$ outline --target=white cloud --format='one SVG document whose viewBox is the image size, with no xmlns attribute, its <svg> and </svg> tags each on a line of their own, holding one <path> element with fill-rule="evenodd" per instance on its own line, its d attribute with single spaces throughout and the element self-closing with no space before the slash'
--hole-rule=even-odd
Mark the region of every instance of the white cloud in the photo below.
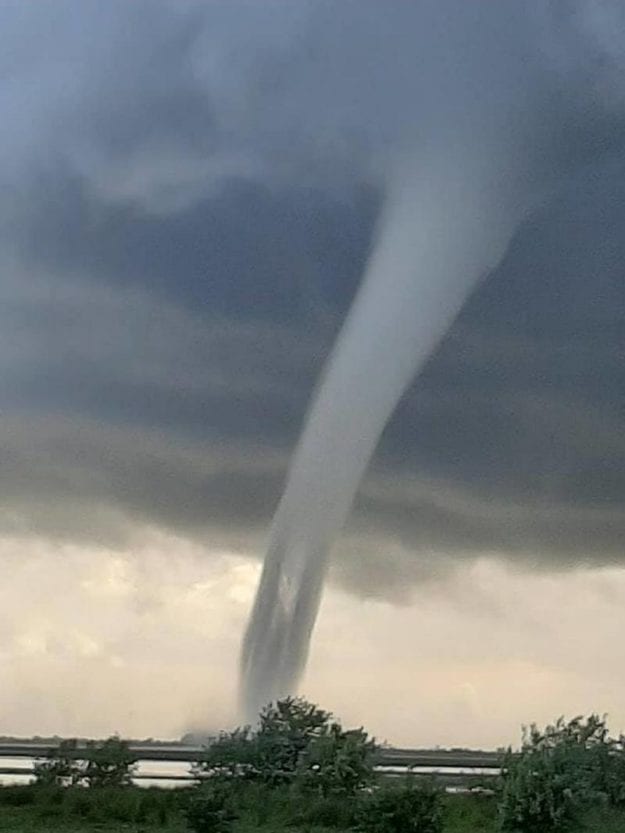
<svg viewBox="0 0 625 833">
<path fill-rule="evenodd" d="M 613 637 L 625 629 L 625 571 L 607 568 L 539 576 L 515 571 L 490 557 L 416 588 L 413 603 L 400 608 L 382 601 L 360 600 L 333 588 L 327 591 L 313 645 L 311 660 L 302 691 L 352 724 L 362 724 L 380 738 L 407 745 L 458 745 L 492 747 L 518 741 L 521 723 L 549 721 L 559 715 L 608 711 L 613 729 L 625 728 L 625 710 L 620 700 L 625 674 Z M 218 547 L 209 553 L 198 544 L 146 529 L 130 549 L 55 545 L 37 539 L 2 538 L 0 549 L 0 733 L 104 735 L 116 731 L 133 736 L 177 737 L 191 727 L 220 728 L 236 722 L 236 688 L 239 644 L 258 577 L 258 563 Z"/>
</svg>

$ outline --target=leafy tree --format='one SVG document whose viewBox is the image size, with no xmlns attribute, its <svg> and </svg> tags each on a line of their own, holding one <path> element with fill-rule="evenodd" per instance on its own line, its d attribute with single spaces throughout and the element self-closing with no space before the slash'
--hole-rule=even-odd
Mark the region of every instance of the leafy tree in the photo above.
<svg viewBox="0 0 625 833">
<path fill-rule="evenodd" d="M 313 741 L 327 735 L 331 714 L 300 697 L 289 697 L 264 707 L 259 718 L 259 728 L 256 734 L 256 744 L 259 768 L 265 780 L 291 781 L 298 768 L 301 757 Z"/>
<path fill-rule="evenodd" d="M 501 831 L 522 831 L 526 833 L 541 833 L 568 829 L 588 807 L 609 803 L 619 806 L 625 802 L 625 755 L 622 737 L 617 741 L 609 737 L 605 719 L 593 714 L 586 719 L 578 717 L 566 723 L 563 718 L 541 731 L 534 725 L 524 731 L 521 752 L 515 755 L 508 751 L 503 770 L 503 786 L 499 808 L 499 827 Z"/>
<path fill-rule="evenodd" d="M 83 777 L 83 768 L 80 761 L 76 758 L 77 742 L 76 738 L 61 741 L 58 747 L 51 751 L 47 759 L 35 764 L 34 769 L 35 781 L 37 785 L 48 786 L 56 785 L 65 786 L 74 786 L 80 783 Z"/>
<path fill-rule="evenodd" d="M 301 697 L 288 697 L 284 699 L 268 705 L 260 713 L 258 734 L 270 737 L 279 737 L 287 739 L 292 749 L 300 751 L 306 747 L 312 739 L 321 735 L 326 731 L 331 717 L 330 713 L 307 701 Z"/>
<path fill-rule="evenodd" d="M 289 782 L 294 778 L 300 757 L 312 740 L 327 731 L 330 715 L 302 698 L 288 697 L 264 708 L 260 714 L 258 727 L 255 732 L 249 726 L 236 729 L 229 733 L 222 733 L 216 741 L 209 745 L 197 771 L 228 778 L 236 777 L 248 779 L 258 779 L 270 784 Z"/>
<path fill-rule="evenodd" d="M 271 786 L 295 783 L 324 795 L 334 792 L 352 793 L 362 785 L 369 782 L 372 776 L 371 754 L 376 746 L 363 730 L 344 731 L 339 723 L 331 722 L 331 714 L 300 697 L 290 697 L 265 707 L 260 715 L 258 728 L 254 731 L 248 726 L 223 734 L 209 746 L 196 772 L 227 779 L 256 780 Z"/>
<path fill-rule="evenodd" d="M 359 790 L 371 783 L 374 777 L 373 756 L 376 745 L 363 729 L 343 730 L 340 724 L 332 723 L 322 735 L 314 738 L 303 752 L 298 764 L 298 781 L 304 789 L 315 791 L 325 797 L 335 794 L 353 795 Z"/>
<path fill-rule="evenodd" d="M 84 772 L 84 777 L 90 787 L 116 787 L 129 785 L 136 768 L 136 758 L 130 750 L 127 742 L 115 735 L 102 742 L 89 744 L 86 756 L 86 766 Z"/>
<path fill-rule="evenodd" d="M 193 768 L 193 772 L 197 775 L 207 774 L 213 777 L 229 779 L 240 778 L 252 779 L 259 776 L 257 745 L 256 740 L 249 726 L 238 728 L 231 732 L 223 732 L 206 748 L 201 762 Z"/>
</svg>

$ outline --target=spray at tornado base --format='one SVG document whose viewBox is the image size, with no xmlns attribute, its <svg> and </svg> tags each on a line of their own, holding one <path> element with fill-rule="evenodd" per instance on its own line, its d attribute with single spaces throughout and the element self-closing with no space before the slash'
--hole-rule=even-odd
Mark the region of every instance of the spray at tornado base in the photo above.
<svg viewBox="0 0 625 833">
<path fill-rule="evenodd" d="M 307 658 L 311 634 L 317 614 L 331 546 L 347 518 L 358 487 L 384 427 L 404 392 L 442 339 L 471 291 L 500 261 L 522 219 L 544 194 L 545 176 L 540 167 L 549 156 L 548 147 L 574 109 L 551 104 L 559 124 L 546 127 L 541 74 L 525 67 L 525 56 L 506 57 L 505 42 L 490 64 L 476 59 L 477 70 L 471 75 L 471 57 L 482 49 L 478 40 L 462 53 L 452 35 L 437 44 L 445 104 L 425 110 L 420 138 L 410 150 L 395 155 L 384 183 L 385 200 L 361 286 L 324 371 L 291 464 L 283 495 L 274 517 L 260 584 L 244 641 L 241 663 L 241 710 L 250 722 L 265 703 L 295 692 Z M 447 32 L 443 13 L 434 17 L 440 32 Z M 465 4 L 488 13 L 495 4 Z M 459 4 L 441 3 L 438 9 L 459 10 Z M 513 26 L 512 6 L 505 3 Z M 584 161 L 583 151 L 571 166 Z M 459 88 L 450 95 L 450 84 Z"/>
</svg>

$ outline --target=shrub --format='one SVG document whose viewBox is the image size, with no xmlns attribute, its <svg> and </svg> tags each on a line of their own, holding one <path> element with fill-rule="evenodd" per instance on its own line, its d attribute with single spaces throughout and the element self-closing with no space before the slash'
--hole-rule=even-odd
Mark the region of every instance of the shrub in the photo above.
<svg viewBox="0 0 625 833">
<path fill-rule="evenodd" d="M 316 792 L 325 797 L 335 794 L 352 795 L 373 781 L 374 773 L 372 756 L 376 746 L 363 729 L 345 731 L 339 724 L 333 723 L 324 734 L 314 738 L 302 754 L 298 766 L 298 783 L 304 790 Z"/>
<path fill-rule="evenodd" d="M 136 766 L 136 759 L 130 750 L 127 742 L 122 740 L 117 736 L 112 736 L 103 742 L 89 744 L 86 756 L 86 765 L 83 776 L 90 787 L 117 787 L 130 785 Z"/>
<path fill-rule="evenodd" d="M 93 796 L 86 789 L 75 789 L 68 790 L 65 802 L 67 815 L 82 818 L 87 818 L 93 814 L 93 804 L 94 806 Z"/>
<path fill-rule="evenodd" d="M 124 789 L 102 786 L 97 791 L 93 791 L 90 797 L 94 806 L 92 812 L 93 817 L 103 821 L 110 820 L 126 823 L 130 823 L 142 820 L 145 816 L 143 805 L 143 797 L 138 788 Z"/>
<path fill-rule="evenodd" d="M 496 817 L 496 800 L 494 796 L 481 793 L 474 793 L 470 794 L 456 794 L 446 795 L 444 800 L 445 810 L 445 833 L 482 833 L 493 830 Z"/>
<path fill-rule="evenodd" d="M 113 736 L 102 742 L 89 743 L 83 753 L 79 750 L 76 739 L 62 741 L 57 749 L 51 751 L 46 760 L 36 763 L 34 768 L 35 782 L 40 787 L 62 786 L 73 787 L 86 782 L 91 787 L 116 787 L 129 785 L 136 768 L 136 759 L 130 751 L 128 744 L 117 736 Z"/>
<path fill-rule="evenodd" d="M 79 784 L 83 776 L 83 769 L 80 761 L 76 759 L 77 743 L 75 739 L 62 740 L 58 747 L 50 752 L 47 759 L 36 763 L 34 767 L 35 783 L 40 786 L 60 785 L 71 786 Z"/>
<path fill-rule="evenodd" d="M 514 756 L 509 750 L 503 769 L 503 785 L 499 807 L 499 830 L 504 831 L 520 831 L 524 833 L 541 833 L 568 829 L 587 807 L 611 803 L 619 806 L 625 800 L 625 758 L 622 740 L 616 741 L 609 738 L 605 721 L 594 714 L 585 720 L 579 717 L 566 723 L 562 718 L 541 732 L 535 725 L 524 731 L 521 752 Z"/>
<path fill-rule="evenodd" d="M 259 716 L 259 727 L 256 737 L 258 752 L 258 762 L 261 773 L 266 780 L 274 780 L 276 775 L 284 780 L 292 779 L 298 767 L 301 757 L 315 740 L 323 736 L 328 732 L 331 714 L 300 697 L 289 697 L 264 707 Z"/>
<path fill-rule="evenodd" d="M 301 797 L 294 795 L 292 806 L 292 811 L 288 820 L 290 824 L 307 829 L 311 826 L 317 826 L 342 830 L 352 829 L 358 820 L 359 799 L 352 797 L 346 801 L 343 795 L 334 794 L 330 796 L 307 795 L 303 801 Z"/>
<path fill-rule="evenodd" d="M 190 829 L 196 833 L 228 833 L 231 829 L 236 816 L 231 807 L 231 797 L 223 786 L 197 787 L 187 805 L 185 815 Z"/>
<path fill-rule="evenodd" d="M 254 736 L 249 726 L 245 726 L 228 733 L 223 732 L 206 748 L 202 761 L 191 770 L 197 775 L 207 774 L 217 778 L 231 780 L 236 778 L 249 779 L 257 778 L 259 774 L 258 755 Z"/>
<path fill-rule="evenodd" d="M 336 722 L 331 722 L 331 714 L 299 697 L 290 697 L 268 706 L 260 713 L 258 730 L 245 727 L 223 734 L 207 748 L 203 760 L 194 770 L 198 774 L 205 774 L 228 781 L 246 781 L 255 780 L 270 786 L 298 783 L 301 788 L 328 795 L 332 792 L 351 794 L 372 779 L 373 770 L 371 758 L 376 745 L 362 729 L 346 731 Z"/>
<path fill-rule="evenodd" d="M 363 803 L 359 821 L 358 829 L 367 833 L 443 833 L 443 793 L 431 783 L 422 782 L 415 784 L 408 784 L 399 788 L 384 788 L 369 796 Z"/>
<path fill-rule="evenodd" d="M 285 784 L 269 784 L 262 781 L 257 781 L 229 782 L 223 785 L 240 815 L 251 827 L 261 827 L 271 821 L 277 825 L 288 826 L 295 812 L 302 808 L 301 796 L 295 796 L 289 785 Z"/>
<path fill-rule="evenodd" d="M 65 818 L 85 819 L 97 823 L 115 822 L 142 824 L 148 823 L 162 825 L 166 823 L 170 808 L 175 807 L 180 799 L 176 796 L 177 791 L 168 791 L 156 789 L 122 786 L 124 787 L 101 787 L 97 789 L 67 788 L 59 790 L 62 803 L 62 813 Z"/>
</svg>

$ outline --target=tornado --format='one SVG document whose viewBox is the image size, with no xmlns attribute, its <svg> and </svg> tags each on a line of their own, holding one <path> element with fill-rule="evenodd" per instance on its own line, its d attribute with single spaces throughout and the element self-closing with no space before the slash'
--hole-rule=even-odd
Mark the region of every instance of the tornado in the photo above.
<svg viewBox="0 0 625 833">
<path fill-rule="evenodd" d="M 386 199 L 361 285 L 326 366 L 291 463 L 284 491 L 274 517 L 261 578 L 242 649 L 240 698 L 242 714 L 252 723 L 262 705 L 295 692 L 307 658 L 312 629 L 318 612 L 331 546 L 346 520 L 360 482 L 385 425 L 401 397 L 450 326 L 473 287 L 501 260 L 520 217 L 521 208 L 502 163 L 497 163 L 480 147 L 475 152 L 454 145 L 421 155 L 397 167 L 388 182 Z"/>
</svg>

